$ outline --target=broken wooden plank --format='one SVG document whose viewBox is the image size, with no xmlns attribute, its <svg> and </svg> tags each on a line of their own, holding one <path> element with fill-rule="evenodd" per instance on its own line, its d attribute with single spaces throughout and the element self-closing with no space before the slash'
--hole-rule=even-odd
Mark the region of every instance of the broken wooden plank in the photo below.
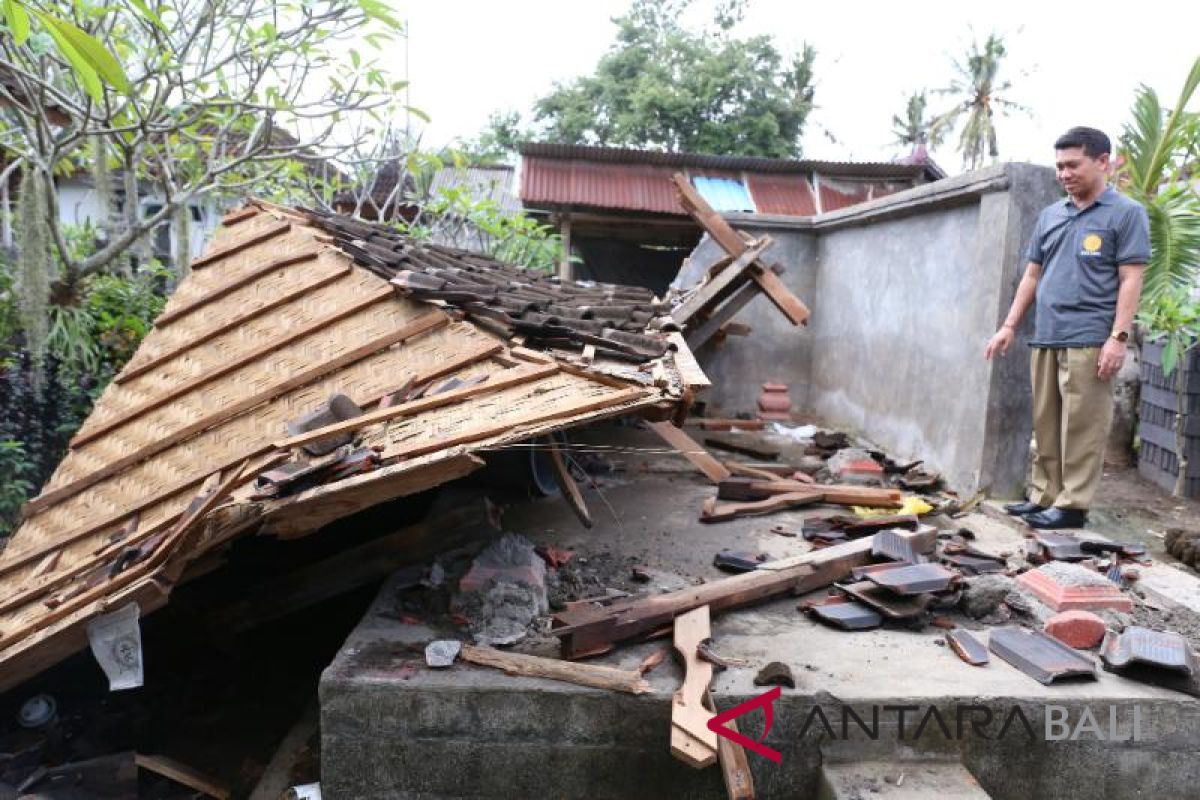
<svg viewBox="0 0 1200 800">
<path fill-rule="evenodd" d="M 725 462 L 727 467 L 733 475 L 761 480 L 774 481 L 779 479 L 780 475 L 776 474 L 761 466 L 752 466 L 747 464 L 736 462 Z M 781 465 L 787 469 L 792 470 L 791 466 Z"/>
<path fill-rule="evenodd" d="M 584 526 L 589 529 L 593 527 L 593 522 L 586 503 L 574 478 L 571 473 L 562 449 L 553 441 L 550 446 L 549 453 L 554 473 L 555 480 L 572 511 Z"/>
<path fill-rule="evenodd" d="M 130 364 L 112 380 L 120 385 L 142 375 L 224 334 L 241 327 L 251 321 L 283 306 L 302 298 L 319 289 L 351 274 L 354 268 L 347 263 L 336 270 L 295 288 L 264 304 L 235 317 L 193 339 L 190 339 L 179 346 L 149 359 Z"/>
<path fill-rule="evenodd" d="M 769 461 L 777 459 L 780 453 L 780 449 L 752 441 L 714 436 L 707 436 L 704 443 L 713 448 L 751 457 L 758 460 Z"/>
<path fill-rule="evenodd" d="M 753 778 L 744 747 L 725 736 L 718 736 L 718 758 L 722 771 L 727 793 L 729 800 L 755 800 L 756 796 Z M 715 715 L 718 710 L 710 689 L 706 694 L 706 706 Z M 735 734 L 740 734 L 736 719 L 730 719 L 721 726 Z"/>
<path fill-rule="evenodd" d="M 715 763 L 717 756 L 718 738 L 716 733 L 708 728 L 708 721 L 715 715 L 704 706 L 704 698 L 712 679 L 714 668 L 712 664 L 699 658 L 697 650 L 701 643 L 711 637 L 708 606 L 702 606 L 674 618 L 674 645 L 683 662 L 684 682 L 672 697 L 671 754 L 694 768 L 703 768 Z"/>
<path fill-rule="evenodd" d="M 333 484 L 321 485 L 289 497 L 266 501 L 263 505 L 263 533 L 282 539 L 292 539 L 311 533 L 324 525 L 368 507 L 399 497 L 412 495 L 464 476 L 484 466 L 483 460 L 467 452 L 445 458 L 437 459 L 413 469 L 411 464 L 404 463 L 389 465 L 368 473 L 344 479 Z"/>
<path fill-rule="evenodd" d="M 410 416 L 461 402 L 525 383 L 532 382 L 557 373 L 559 367 L 555 362 L 531 367 L 510 369 L 489 376 L 481 383 L 423 397 L 419 399 L 380 409 L 275 442 L 273 447 L 283 450 L 306 445 L 319 440 L 354 432 L 367 426 Z"/>
<path fill-rule="evenodd" d="M 706 604 L 712 613 L 722 612 L 790 592 L 803 593 L 816 590 L 849 576 L 853 568 L 871 563 L 873 536 L 859 539 L 809 552 L 786 560 L 761 564 L 757 570 L 664 594 L 618 601 L 604 607 L 590 606 L 554 614 L 555 627 L 550 632 L 560 637 L 563 657 L 571 658 L 583 654 L 601 652 L 618 642 L 642 636 L 671 624 L 677 616 Z M 932 527 L 922 532 L 903 531 L 900 535 L 911 540 L 916 548 L 923 550 L 933 546 L 938 531 Z"/>
<path fill-rule="evenodd" d="M 214 779 L 174 759 L 160 755 L 148 755 L 139 753 L 134 757 L 138 767 L 156 773 L 184 786 L 219 800 L 229 800 L 233 793 L 225 786 Z"/>
<path fill-rule="evenodd" d="M 824 499 L 823 486 L 808 486 L 806 491 L 797 491 L 776 495 L 764 500 L 748 502 L 739 502 L 716 505 L 715 501 L 706 504 L 699 521 L 711 523 L 728 521 L 745 516 L 773 513 L 781 510 L 819 503 Z"/>
<path fill-rule="evenodd" d="M 790 291 L 778 276 L 772 270 L 754 270 L 750 276 L 768 298 L 785 316 L 794 325 L 805 325 L 810 316 L 810 312 L 806 305 Z"/>
<path fill-rule="evenodd" d="M 192 261 L 191 270 L 197 270 L 237 253 L 267 241 L 291 230 L 291 222 L 279 222 L 243 239 L 235 242 L 227 246 L 207 253 Z"/>
<path fill-rule="evenodd" d="M 606 666 L 578 663 L 530 655 L 502 651 L 491 648 L 464 644 L 459 655 L 461 659 L 473 664 L 501 669 L 507 674 L 556 680 L 589 687 L 626 692 L 637 695 L 650 692 L 651 688 L 640 672 L 635 670 L 624 670 Z"/>
<path fill-rule="evenodd" d="M 22 511 L 26 519 L 44 511 L 53 505 L 77 494 L 96 484 L 152 457 L 203 431 L 234 418 L 243 412 L 389 347 L 443 327 L 450 319 L 440 311 L 432 311 L 403 327 L 291 377 L 262 391 L 241 399 L 195 422 L 166 435 L 124 457 L 111 462 L 103 467 L 68 484 L 51 490 L 29 501 Z"/>
<path fill-rule="evenodd" d="M 129 410 L 119 417 L 90 427 L 87 431 L 76 435 L 70 442 L 70 448 L 78 448 L 153 411 L 237 370 L 260 361 L 264 356 L 309 337 L 336 323 L 353 316 L 375 305 L 394 298 L 390 287 L 383 287 L 297 329 L 238 355 L 217 367 Z"/>
<path fill-rule="evenodd" d="M 647 426 L 668 444 L 677 450 L 713 482 L 717 483 L 729 477 L 729 471 L 717 459 L 707 452 L 704 448 L 681 429 L 676 427 L 671 422 L 647 422 Z"/>
<path fill-rule="evenodd" d="M 701 417 L 688 420 L 688 425 L 697 427 L 705 431 L 727 431 L 731 430 L 762 431 L 765 427 L 765 422 L 761 420 L 747 420 L 732 418 L 713 418 Z"/>
<path fill-rule="evenodd" d="M 631 388 L 576 405 L 552 410 L 523 419 L 518 423 L 510 423 L 484 426 L 441 439 L 389 448 L 386 452 L 387 457 L 411 458 L 428 453 L 474 442 L 507 433 L 518 427 L 526 427 L 566 417 L 593 412 L 625 404 L 646 397 L 646 390 Z"/>
<path fill-rule="evenodd" d="M 801 491 L 820 490 L 824 495 L 824 502 L 841 505 L 855 505 L 886 508 L 899 507 L 903 505 L 903 496 L 900 490 L 894 489 L 838 484 L 812 484 L 800 481 L 776 479 L 750 482 L 747 486 L 749 492 L 763 497 Z"/>
<path fill-rule="evenodd" d="M 676 331 L 668 334 L 668 341 L 673 348 L 672 360 L 682 382 L 689 389 L 698 392 L 711 386 L 711 381 L 700 366 L 682 334 Z"/>
<path fill-rule="evenodd" d="M 687 326 L 694 316 L 704 309 L 717 305 L 735 290 L 740 283 L 752 280 L 747 272 L 758 258 L 775 243 L 769 236 L 765 236 L 738 255 L 730 265 L 709 278 L 702 284 L 677 308 L 671 312 L 671 317 L 678 325 Z"/>
<path fill-rule="evenodd" d="M 676 173 L 673 177 L 683 207 L 695 218 L 711 237 L 729 254 L 736 257 L 741 255 L 748 249 L 748 245 L 738 232 L 734 230 L 724 218 L 710 206 L 682 173 Z M 801 325 L 806 323 L 810 313 L 805 304 L 786 287 L 772 269 L 766 269 L 761 267 L 751 270 L 751 276 L 757 286 L 785 316 L 794 325 Z M 762 265 L 757 259 L 754 264 Z"/>
<path fill-rule="evenodd" d="M 319 706 L 315 697 L 308 704 L 301 716 L 284 737 L 247 800 L 281 800 L 292 785 L 291 775 L 300 759 L 303 751 L 312 739 L 318 735 L 319 727 Z"/>
<path fill-rule="evenodd" d="M 735 258 L 743 253 L 747 248 L 747 244 L 725 219 L 707 203 L 683 173 L 674 173 L 673 179 L 682 207 L 697 220 L 709 235 L 726 253 Z"/>
<path fill-rule="evenodd" d="M 714 310 L 697 326 L 687 332 L 685 338 L 690 349 L 694 351 L 698 350 L 718 333 L 718 331 L 740 311 L 760 294 L 757 284 L 752 282 L 748 282 L 738 288 L 727 300 Z"/>
<path fill-rule="evenodd" d="M 161 329 L 198 310 L 272 273 L 288 266 L 316 259 L 321 253 L 317 250 L 308 250 L 300 253 L 284 256 L 257 267 L 211 290 L 206 294 L 194 300 L 162 313 L 154 322 L 154 327 Z"/>
</svg>

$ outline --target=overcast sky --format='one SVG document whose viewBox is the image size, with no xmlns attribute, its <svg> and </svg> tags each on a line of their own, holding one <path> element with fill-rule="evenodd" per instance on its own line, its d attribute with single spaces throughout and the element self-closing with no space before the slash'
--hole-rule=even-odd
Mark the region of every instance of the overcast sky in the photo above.
<svg viewBox="0 0 1200 800">
<path fill-rule="evenodd" d="M 1029 107 L 1032 113 L 998 120 L 1001 160 L 1051 163 L 1054 138 L 1073 124 L 1093 124 L 1117 138 L 1139 82 L 1155 87 L 1165 105 L 1176 99 L 1188 68 L 1200 51 L 1200 13 L 1195 2 L 1070 3 L 1018 0 L 988 5 L 936 1 L 800 3 L 794 0 L 750 0 L 739 35 L 770 33 L 782 49 L 797 52 L 805 40 L 816 46 L 816 104 L 803 141 L 806 158 L 886 160 L 900 154 L 891 142 L 891 117 L 902 110 L 905 94 L 917 88 L 944 86 L 951 77 L 951 58 L 965 50 L 973 32 L 981 38 L 994 30 L 1004 35 L 1009 51 L 1001 75 L 1012 82 L 1010 98 Z M 477 133 L 493 110 L 515 109 L 527 115 L 531 103 L 558 82 L 589 73 L 615 37 L 611 18 L 626 10 L 630 0 L 511 0 L 501 3 L 479 0 L 391 1 L 411 30 L 407 64 L 412 104 L 432 116 L 423 143 L 435 146 Z M 961 159 L 949 144 L 933 155 L 950 173 L 961 171 Z M 404 47 L 397 47 L 392 67 L 398 76 L 406 74 Z M 703 10 L 712 0 L 697 0 Z"/>
</svg>

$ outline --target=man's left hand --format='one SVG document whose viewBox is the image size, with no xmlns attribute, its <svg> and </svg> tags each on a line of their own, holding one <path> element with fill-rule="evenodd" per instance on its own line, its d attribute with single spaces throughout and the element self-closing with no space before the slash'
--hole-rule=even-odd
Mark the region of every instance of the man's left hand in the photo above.
<svg viewBox="0 0 1200 800">
<path fill-rule="evenodd" d="M 1127 348 L 1126 344 L 1110 337 L 1101 348 L 1098 361 L 1098 377 L 1103 380 L 1109 380 L 1117 374 L 1124 362 Z"/>
</svg>

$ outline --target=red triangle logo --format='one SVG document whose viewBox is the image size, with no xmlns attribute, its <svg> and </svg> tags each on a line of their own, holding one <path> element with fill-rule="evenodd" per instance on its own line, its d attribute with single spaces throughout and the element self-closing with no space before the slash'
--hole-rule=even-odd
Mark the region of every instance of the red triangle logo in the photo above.
<svg viewBox="0 0 1200 800">
<path fill-rule="evenodd" d="M 753 699 L 740 704 L 710 718 L 707 722 L 708 729 L 721 736 L 777 764 L 781 763 L 781 753 L 762 744 L 740 733 L 725 727 L 724 723 L 737 718 L 761 707 L 766 718 L 766 723 L 762 736 L 764 740 L 771 728 L 773 721 L 773 702 L 781 696 L 781 688 L 777 687 Z"/>
</svg>

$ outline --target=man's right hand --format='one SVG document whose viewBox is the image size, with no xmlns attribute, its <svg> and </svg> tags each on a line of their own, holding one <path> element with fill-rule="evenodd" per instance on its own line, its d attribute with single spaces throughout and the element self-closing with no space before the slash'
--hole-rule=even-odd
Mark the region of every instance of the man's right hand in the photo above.
<svg viewBox="0 0 1200 800">
<path fill-rule="evenodd" d="M 990 360 L 998 356 L 1002 356 L 1006 355 L 1014 340 L 1015 335 L 1012 328 L 1005 326 L 1000 329 L 990 340 L 985 351 L 985 358 Z"/>
</svg>

